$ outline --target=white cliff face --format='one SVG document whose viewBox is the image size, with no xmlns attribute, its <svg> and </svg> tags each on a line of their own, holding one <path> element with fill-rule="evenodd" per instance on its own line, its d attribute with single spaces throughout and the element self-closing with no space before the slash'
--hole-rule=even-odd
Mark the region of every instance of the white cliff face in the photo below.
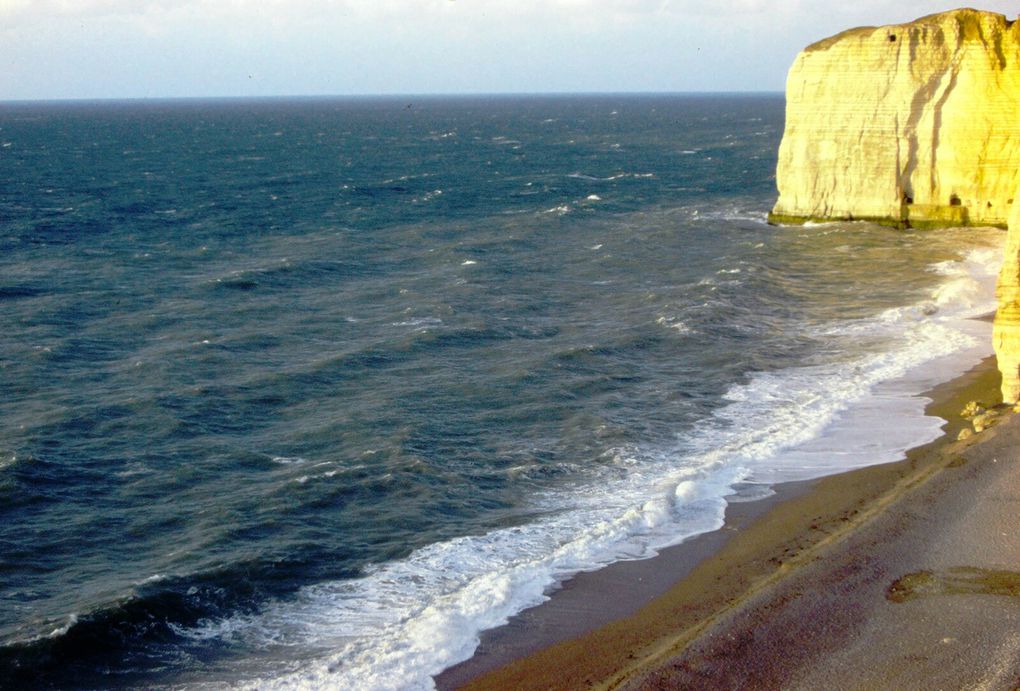
<svg viewBox="0 0 1020 691">
<path fill-rule="evenodd" d="M 786 129 L 780 149 L 777 173 L 779 197 L 770 219 L 782 223 L 810 220 L 865 219 L 893 225 L 920 227 L 955 225 L 1005 225 L 1020 178 L 1020 25 L 994 13 L 960 9 L 893 26 L 853 29 L 810 46 L 797 57 L 788 77 Z"/>
<path fill-rule="evenodd" d="M 1002 394 L 1004 402 L 1014 403 L 1020 400 L 1020 201 L 1013 204 L 1003 262 L 998 278 L 996 293 L 998 305 L 993 328 L 993 343 L 1002 377 Z M 1016 193 L 1020 196 L 1020 188 Z"/>
</svg>

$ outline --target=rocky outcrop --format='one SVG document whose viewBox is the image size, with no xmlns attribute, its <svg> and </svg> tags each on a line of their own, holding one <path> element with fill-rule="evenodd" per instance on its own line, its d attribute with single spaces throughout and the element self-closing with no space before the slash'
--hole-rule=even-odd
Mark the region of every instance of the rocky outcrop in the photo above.
<svg viewBox="0 0 1020 691">
<path fill-rule="evenodd" d="M 853 29 L 808 47 L 797 57 L 788 77 L 786 126 L 777 167 L 778 200 L 769 220 L 776 223 L 858 219 L 899 226 L 1005 225 L 1020 179 L 1020 25 L 994 13 L 963 9 L 929 16 L 907 24 Z"/>
</svg>

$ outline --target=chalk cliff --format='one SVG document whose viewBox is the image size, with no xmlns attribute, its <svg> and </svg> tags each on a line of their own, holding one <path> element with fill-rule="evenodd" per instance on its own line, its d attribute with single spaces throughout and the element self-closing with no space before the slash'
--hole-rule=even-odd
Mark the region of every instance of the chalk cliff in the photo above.
<svg viewBox="0 0 1020 691">
<path fill-rule="evenodd" d="M 859 219 L 900 227 L 991 225 L 1009 227 L 1004 260 L 997 287 L 998 305 L 992 338 L 1003 377 L 1002 394 L 1006 403 L 1020 400 L 1020 80 L 1020 24 L 995 13 L 964 9 L 924 17 L 908 24 L 853 29 L 809 46 L 797 58 L 788 76 L 786 124 L 777 167 L 778 199 L 769 220 L 775 223 Z"/>
<path fill-rule="evenodd" d="M 775 223 L 794 223 L 809 220 L 862 219 L 895 226 L 1006 225 L 1020 177 L 1020 25 L 994 13 L 963 9 L 924 17 L 908 24 L 854 29 L 809 46 L 796 59 L 788 76 L 786 123 L 777 169 L 778 200 L 770 218 Z"/>
<path fill-rule="evenodd" d="M 998 305 L 993 328 L 993 343 L 997 357 L 999 369 L 1002 375 L 1002 393 L 1004 401 L 1012 403 L 1020 401 L 1020 203 L 1014 203 L 1010 217 L 1003 264 L 998 277 L 996 292 Z M 1015 192 L 1020 199 L 1020 188 Z"/>
</svg>

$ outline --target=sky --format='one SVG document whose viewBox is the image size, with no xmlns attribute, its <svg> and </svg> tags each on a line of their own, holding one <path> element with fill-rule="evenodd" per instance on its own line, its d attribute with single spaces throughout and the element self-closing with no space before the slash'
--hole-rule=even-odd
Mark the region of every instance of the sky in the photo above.
<svg viewBox="0 0 1020 691">
<path fill-rule="evenodd" d="M 0 0 L 0 100 L 87 98 L 140 98 L 303 95 L 740 91 L 783 91 L 787 69 L 798 51 L 810 43 L 853 26 L 896 23 L 959 6 L 934 0 L 718 0 L 713 2 L 688 0 Z M 1020 1 L 987 0 L 979 7 L 1017 18 Z"/>
</svg>

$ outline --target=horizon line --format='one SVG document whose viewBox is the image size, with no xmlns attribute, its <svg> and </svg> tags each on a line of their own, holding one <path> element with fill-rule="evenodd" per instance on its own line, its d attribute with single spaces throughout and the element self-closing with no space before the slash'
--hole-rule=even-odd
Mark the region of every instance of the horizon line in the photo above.
<svg viewBox="0 0 1020 691">
<path fill-rule="evenodd" d="M 80 96 L 0 99 L 0 105 L 95 103 L 197 101 L 275 101 L 290 100 L 336 100 L 345 99 L 360 100 L 468 98 L 560 97 L 633 96 L 750 96 L 785 95 L 785 91 L 767 90 L 724 90 L 712 91 L 702 90 L 664 91 L 594 91 L 474 92 L 367 93 L 347 94 L 289 94 L 267 95 L 206 95 L 184 96 Z"/>
</svg>

